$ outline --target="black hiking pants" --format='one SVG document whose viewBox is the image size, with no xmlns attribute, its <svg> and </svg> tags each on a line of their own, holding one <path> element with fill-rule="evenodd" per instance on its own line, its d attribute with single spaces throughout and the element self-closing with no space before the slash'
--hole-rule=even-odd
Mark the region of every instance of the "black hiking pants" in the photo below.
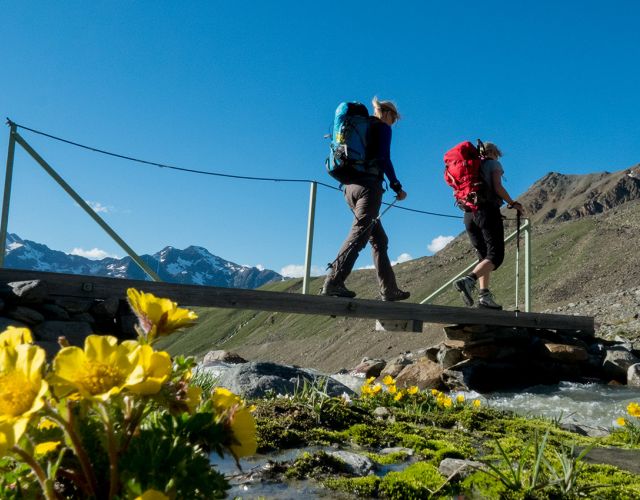
<svg viewBox="0 0 640 500">
<path fill-rule="evenodd" d="M 504 226 L 502 216 L 499 207 L 493 206 L 481 207 L 475 212 L 465 212 L 464 218 L 464 222 L 466 230 L 472 245 L 476 250 L 478 255 L 479 261 L 486 259 L 492 261 L 495 270 L 503 263 L 505 250 L 504 243 Z"/>
</svg>

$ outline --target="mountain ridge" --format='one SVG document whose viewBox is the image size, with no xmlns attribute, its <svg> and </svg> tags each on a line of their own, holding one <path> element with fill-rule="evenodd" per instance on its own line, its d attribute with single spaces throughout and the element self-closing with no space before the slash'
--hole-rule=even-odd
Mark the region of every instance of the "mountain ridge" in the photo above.
<svg viewBox="0 0 640 500">
<path fill-rule="evenodd" d="M 182 250 L 168 246 L 152 255 L 144 254 L 139 257 L 166 282 L 235 288 L 256 288 L 271 282 L 284 280 L 285 278 L 275 271 L 248 266 L 239 265 L 212 254 L 204 247 L 192 245 Z M 10 268 L 35 270 L 62 273 L 145 280 L 149 279 L 145 272 L 128 256 L 120 259 L 111 257 L 96 260 L 51 249 L 43 244 L 21 238 L 16 234 L 10 233 L 7 237 L 7 252 L 5 258 L 5 266 Z"/>
</svg>

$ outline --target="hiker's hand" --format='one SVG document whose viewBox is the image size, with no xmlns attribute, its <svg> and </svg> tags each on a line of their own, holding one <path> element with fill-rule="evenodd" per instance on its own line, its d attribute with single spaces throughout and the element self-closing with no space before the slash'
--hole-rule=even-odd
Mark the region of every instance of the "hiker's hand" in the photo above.
<svg viewBox="0 0 640 500">
<path fill-rule="evenodd" d="M 515 201 L 512 204 L 508 205 L 508 208 L 515 209 L 521 214 L 524 215 L 525 211 L 524 208 L 519 202 Z"/>
<path fill-rule="evenodd" d="M 396 193 L 396 199 L 399 201 L 406 199 L 407 195 L 407 193 L 403 190 L 402 189 Z"/>
</svg>

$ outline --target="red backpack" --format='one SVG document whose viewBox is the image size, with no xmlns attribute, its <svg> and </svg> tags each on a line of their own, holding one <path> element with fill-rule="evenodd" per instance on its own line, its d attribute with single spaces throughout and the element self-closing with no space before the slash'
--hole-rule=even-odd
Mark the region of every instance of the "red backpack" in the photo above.
<svg viewBox="0 0 640 500">
<path fill-rule="evenodd" d="M 445 153 L 444 158 L 445 165 L 444 178 L 448 185 L 454 189 L 454 196 L 458 207 L 465 211 L 476 211 L 485 197 L 485 184 L 480 171 L 483 159 L 482 154 L 483 146 L 482 142 L 478 139 L 478 147 L 474 146 L 471 142 L 467 141 L 458 144 Z"/>
</svg>

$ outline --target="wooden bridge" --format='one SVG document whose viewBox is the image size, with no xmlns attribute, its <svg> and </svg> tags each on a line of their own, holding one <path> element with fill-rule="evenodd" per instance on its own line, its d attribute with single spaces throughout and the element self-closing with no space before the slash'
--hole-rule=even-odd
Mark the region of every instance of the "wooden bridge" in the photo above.
<svg viewBox="0 0 640 500">
<path fill-rule="evenodd" d="M 132 287 L 162 297 L 167 297 L 181 305 L 266 311 L 288 313 L 367 318 L 383 321 L 411 321 L 421 323 L 458 324 L 534 328 L 556 330 L 571 330 L 589 335 L 594 333 L 594 321 L 592 317 L 519 312 L 395 302 L 385 302 L 378 300 L 353 299 L 307 295 L 292 293 L 190 285 L 33 271 L 9 269 L 0 269 L 0 283 L 30 280 L 41 280 L 46 282 L 50 296 L 78 297 L 102 299 L 114 296 L 125 298 L 127 288 Z"/>
</svg>

